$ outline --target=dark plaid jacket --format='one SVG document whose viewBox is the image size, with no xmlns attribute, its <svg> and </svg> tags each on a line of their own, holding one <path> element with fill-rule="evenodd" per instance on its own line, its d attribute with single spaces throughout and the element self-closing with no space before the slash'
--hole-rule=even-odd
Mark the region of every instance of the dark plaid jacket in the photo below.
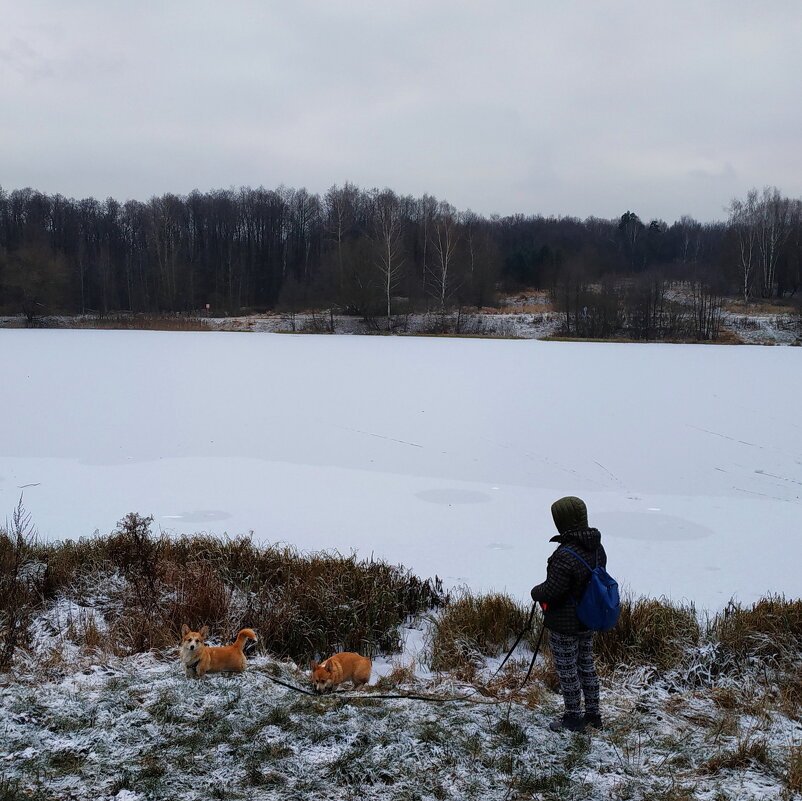
<svg viewBox="0 0 802 801">
<path fill-rule="evenodd" d="M 575 610 L 576 603 L 581 597 L 590 576 L 588 569 L 575 557 L 564 550 L 565 546 L 579 554 L 591 567 L 595 567 L 597 553 L 599 565 L 606 566 L 607 558 L 601 542 L 600 532 L 595 527 L 563 533 L 551 539 L 561 544 L 548 559 L 546 580 L 531 590 L 531 596 L 534 602 L 545 602 L 547 606 L 544 616 L 544 625 L 549 629 L 558 633 L 570 635 L 588 630 L 578 619 Z"/>
</svg>

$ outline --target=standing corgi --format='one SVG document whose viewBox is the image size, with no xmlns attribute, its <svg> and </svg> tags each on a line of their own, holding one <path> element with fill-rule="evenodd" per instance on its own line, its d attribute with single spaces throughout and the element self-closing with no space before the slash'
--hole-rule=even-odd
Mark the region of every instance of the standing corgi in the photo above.
<svg viewBox="0 0 802 801">
<path fill-rule="evenodd" d="M 184 665 L 187 679 L 196 676 L 202 679 L 206 673 L 224 672 L 228 671 L 240 673 L 244 671 L 246 665 L 246 661 L 243 650 L 246 640 L 257 641 L 256 635 L 252 629 L 246 628 L 240 630 L 233 644 L 220 647 L 210 647 L 205 645 L 205 639 L 208 635 L 208 626 L 203 626 L 199 632 L 192 632 L 185 623 L 181 628 L 182 638 L 180 649 L 180 661 Z"/>
<path fill-rule="evenodd" d="M 311 665 L 312 679 L 316 693 L 332 692 L 340 683 L 351 680 L 353 689 L 357 689 L 370 680 L 372 663 L 370 659 L 355 653 L 341 652 L 320 663 L 312 661 Z"/>
</svg>

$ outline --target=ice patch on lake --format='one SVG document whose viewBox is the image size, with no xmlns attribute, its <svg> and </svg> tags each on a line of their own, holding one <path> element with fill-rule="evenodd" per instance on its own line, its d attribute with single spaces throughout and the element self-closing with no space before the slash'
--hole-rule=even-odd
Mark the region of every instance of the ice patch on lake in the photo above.
<svg viewBox="0 0 802 801">
<path fill-rule="evenodd" d="M 677 516 L 656 513 L 656 510 L 649 509 L 647 515 L 630 512 L 610 512 L 597 515 L 596 520 L 608 537 L 651 541 L 674 542 L 703 539 L 715 535 L 714 530 Z"/>
<path fill-rule="evenodd" d="M 466 504 L 485 503 L 491 500 L 490 496 L 484 493 L 475 491 L 458 489 L 432 489 L 430 490 L 425 490 L 415 493 L 416 497 L 431 503 L 444 504 Z"/>
</svg>

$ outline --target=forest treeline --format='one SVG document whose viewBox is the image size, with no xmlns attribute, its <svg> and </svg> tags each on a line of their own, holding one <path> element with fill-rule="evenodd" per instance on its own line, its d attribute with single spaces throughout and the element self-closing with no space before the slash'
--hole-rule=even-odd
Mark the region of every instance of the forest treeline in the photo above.
<svg viewBox="0 0 802 801">
<path fill-rule="evenodd" d="M 643 221 L 631 210 L 616 219 L 528 216 L 482 216 L 431 197 L 404 197 L 388 189 L 367 191 L 347 182 L 318 196 L 300 188 L 244 188 L 154 197 L 147 202 L 66 198 L 29 189 L 0 192 L 0 311 L 7 314 L 146 312 L 190 312 L 209 308 L 212 314 L 320 308 L 382 321 L 404 312 L 494 305 L 498 293 L 530 288 L 549 290 L 575 332 L 591 324 L 599 334 L 620 324 L 624 308 L 630 328 L 666 323 L 665 287 L 685 281 L 702 299 L 737 293 L 745 299 L 793 296 L 802 284 L 802 204 L 771 187 L 731 202 L 727 221 L 703 224 L 686 216 L 670 224 L 660 220 Z"/>
</svg>

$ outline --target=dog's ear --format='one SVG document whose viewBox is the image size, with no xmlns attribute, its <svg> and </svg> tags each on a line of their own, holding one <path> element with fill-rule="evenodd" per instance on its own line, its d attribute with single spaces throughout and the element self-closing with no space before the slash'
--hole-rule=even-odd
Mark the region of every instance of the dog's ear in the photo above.
<svg viewBox="0 0 802 801">
<path fill-rule="evenodd" d="M 181 634 L 182 638 L 186 636 L 190 631 L 190 630 L 187 624 L 183 624 L 181 628 Z"/>
<path fill-rule="evenodd" d="M 204 625 L 201 629 L 199 633 L 201 637 L 201 638 L 205 640 L 209 633 L 209 629 L 208 625 Z"/>
<path fill-rule="evenodd" d="M 311 660 L 310 667 L 312 671 L 316 670 L 318 666 L 318 662 L 315 660 Z"/>
</svg>

